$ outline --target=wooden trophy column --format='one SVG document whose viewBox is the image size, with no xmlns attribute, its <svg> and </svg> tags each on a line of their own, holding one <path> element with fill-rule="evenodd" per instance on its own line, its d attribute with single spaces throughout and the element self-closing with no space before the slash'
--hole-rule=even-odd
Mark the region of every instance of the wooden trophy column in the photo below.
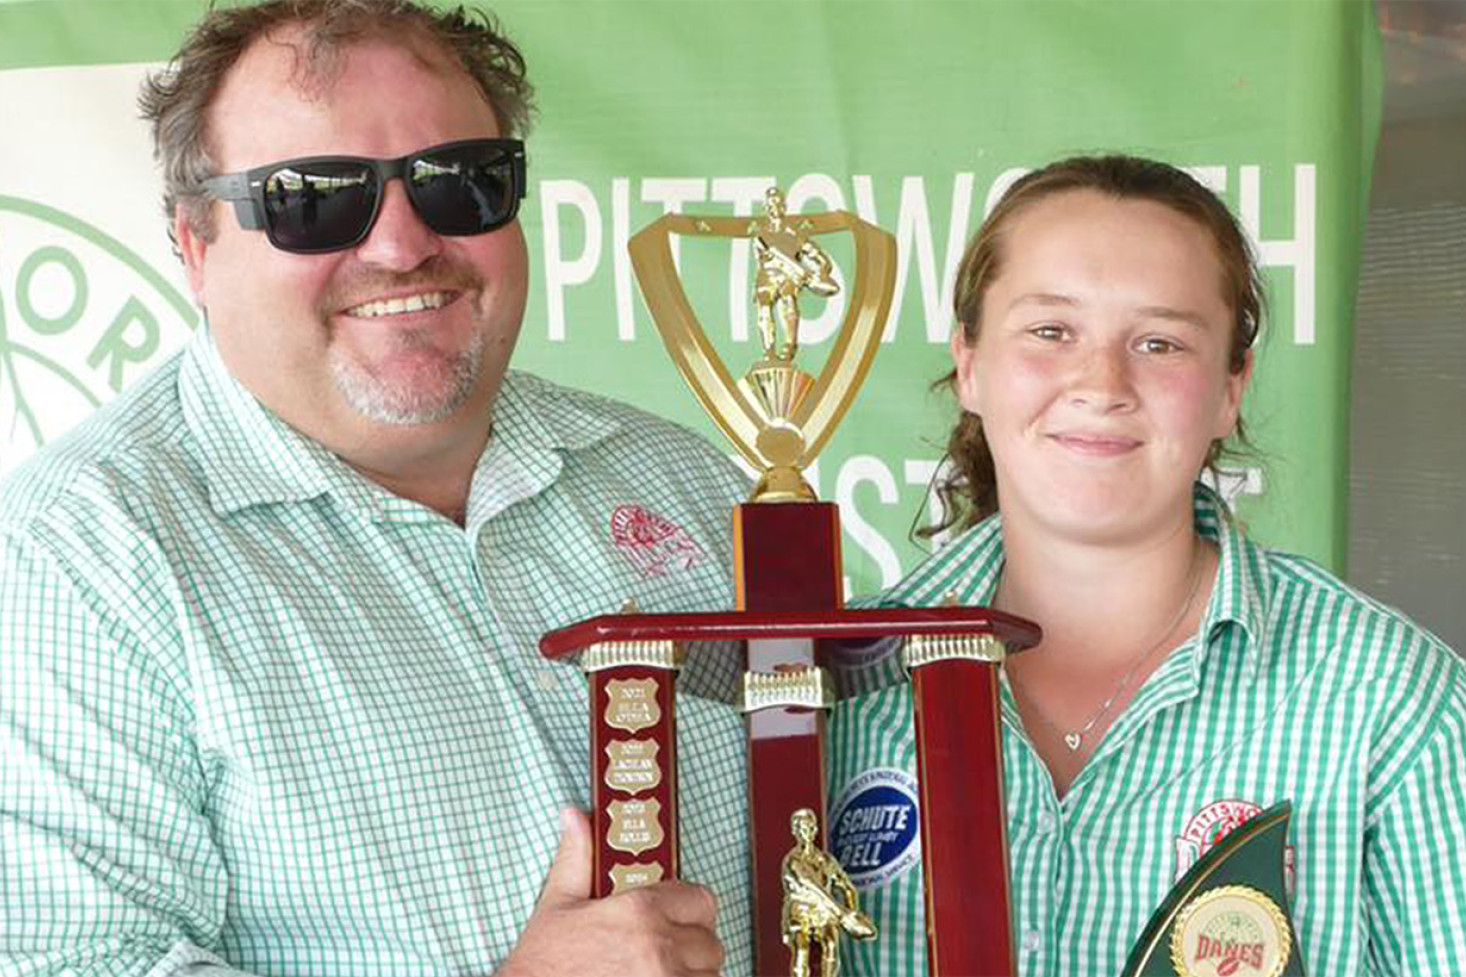
<svg viewBox="0 0 1466 977">
<path fill-rule="evenodd" d="M 756 956 L 755 973 L 763 977 L 790 974 L 790 956 L 781 939 L 782 884 L 780 863 L 793 844 L 789 822 L 795 810 L 807 807 L 819 816 L 819 847 L 825 847 L 825 781 L 823 740 L 824 710 L 773 705 L 748 711 L 749 778 Z M 735 509 L 734 526 L 738 610 L 749 612 L 838 611 L 843 604 L 843 571 L 840 557 L 838 507 L 831 502 L 744 503 Z M 752 681 L 796 669 L 813 669 L 816 665 L 812 640 L 748 640 L 747 665 Z"/>
</svg>

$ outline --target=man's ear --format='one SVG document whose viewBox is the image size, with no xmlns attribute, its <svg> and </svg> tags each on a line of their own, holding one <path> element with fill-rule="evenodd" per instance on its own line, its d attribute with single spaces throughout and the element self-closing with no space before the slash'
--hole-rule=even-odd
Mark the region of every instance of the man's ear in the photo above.
<svg viewBox="0 0 1466 977">
<path fill-rule="evenodd" d="M 208 243 L 196 229 L 187 215 L 187 206 L 181 202 L 176 205 L 173 220 L 174 237 L 183 263 L 188 283 L 196 302 L 200 305 L 204 304 L 204 283 L 203 266 Z"/>
<path fill-rule="evenodd" d="M 981 415 L 978 380 L 976 373 L 976 345 L 968 345 L 965 336 L 965 326 L 959 322 L 953 331 L 950 343 L 950 350 L 956 375 L 955 382 L 955 391 L 959 402 L 965 411 L 975 414 Z"/>
</svg>

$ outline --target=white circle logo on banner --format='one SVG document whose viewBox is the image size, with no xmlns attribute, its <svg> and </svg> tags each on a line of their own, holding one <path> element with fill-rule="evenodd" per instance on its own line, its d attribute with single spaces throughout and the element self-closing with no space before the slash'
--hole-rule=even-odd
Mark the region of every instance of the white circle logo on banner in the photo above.
<svg viewBox="0 0 1466 977">
<path fill-rule="evenodd" d="M 121 242 L 82 219 L 35 201 L 0 195 L 0 475 L 10 471 L 45 443 L 57 437 L 147 371 L 160 358 L 181 345 L 199 321 L 196 309 L 166 278 Z"/>
</svg>

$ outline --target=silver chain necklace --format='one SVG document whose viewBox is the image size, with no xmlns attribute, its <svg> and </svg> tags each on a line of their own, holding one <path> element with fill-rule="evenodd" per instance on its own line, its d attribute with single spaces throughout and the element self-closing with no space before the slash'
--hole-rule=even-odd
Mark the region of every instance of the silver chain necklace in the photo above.
<svg viewBox="0 0 1466 977">
<path fill-rule="evenodd" d="M 1071 753 L 1077 753 L 1083 744 L 1085 738 L 1105 715 L 1126 688 L 1143 663 L 1162 646 L 1187 613 L 1199 589 L 1204 561 L 1199 550 L 1193 561 L 1192 581 L 1186 597 L 1176 614 L 1155 642 L 1146 648 L 1142 654 L 1134 660 L 1112 692 L 1077 730 L 1068 731 L 1061 728 L 1040 711 L 1030 698 L 1029 706 L 1035 716 L 1054 733 L 1059 735 Z"/>
</svg>

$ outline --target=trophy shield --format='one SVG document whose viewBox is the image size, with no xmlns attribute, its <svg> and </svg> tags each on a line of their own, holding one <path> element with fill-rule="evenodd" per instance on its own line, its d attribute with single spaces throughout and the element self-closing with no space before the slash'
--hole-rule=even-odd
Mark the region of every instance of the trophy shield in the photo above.
<svg viewBox="0 0 1466 977">
<path fill-rule="evenodd" d="M 1182 876 L 1153 915 L 1129 956 L 1121 977 L 1235 977 L 1242 974 L 1263 977 L 1303 977 L 1305 972 L 1298 940 L 1290 914 L 1285 879 L 1285 850 L 1292 803 L 1284 801 L 1258 814 L 1229 832 Z"/>
<path fill-rule="evenodd" d="M 847 212 L 790 215 L 781 191 L 770 188 L 760 218 L 666 214 L 630 239 L 629 252 L 644 298 L 674 363 L 706 411 L 760 478 L 751 498 L 733 511 L 736 611 L 699 614 L 609 614 L 547 634 L 540 647 L 552 659 L 578 654 L 592 684 L 593 829 L 596 835 L 595 896 L 678 876 L 673 697 L 677 670 L 692 641 L 705 653 L 742 654 L 744 672 L 739 704 L 747 719 L 755 968 L 758 975 L 834 974 L 842 939 L 877 939 L 874 923 L 861 912 L 845 871 L 827 851 L 824 716 L 839 694 L 841 648 L 898 638 L 916 706 L 924 875 L 927 886 L 930 974 L 1015 974 L 1003 809 L 997 670 L 1006 654 L 1038 643 L 1040 632 L 1032 623 L 981 607 L 845 609 L 838 508 L 818 500 L 800 473 L 813 461 L 851 405 L 880 342 L 893 295 L 897 248 L 891 235 Z M 736 381 L 702 329 L 673 262 L 672 240 L 677 236 L 749 239 L 756 261 L 752 290 L 764 354 Z M 799 368 L 799 297 L 806 293 L 829 296 L 839 287 L 820 237 L 849 233 L 855 254 L 846 313 L 817 376 Z M 629 853 L 622 827 L 628 802 L 656 801 L 634 807 L 639 851 Z M 627 752 L 657 759 L 636 770 L 625 767 Z M 652 767 L 659 776 L 655 785 L 631 791 Z M 656 710 L 623 701 L 631 689 Z"/>
</svg>

